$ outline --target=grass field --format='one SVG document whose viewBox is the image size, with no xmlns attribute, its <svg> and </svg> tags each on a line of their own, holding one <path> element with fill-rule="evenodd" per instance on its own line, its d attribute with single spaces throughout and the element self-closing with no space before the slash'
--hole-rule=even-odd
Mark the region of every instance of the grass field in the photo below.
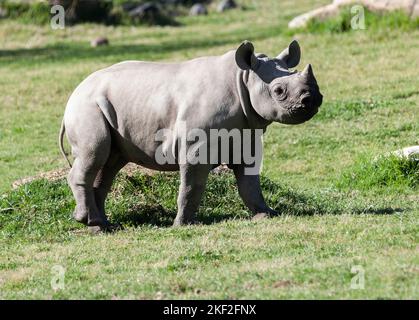
<svg viewBox="0 0 419 320">
<path fill-rule="evenodd" d="M 55 30 L 42 26 L 0 19 L 0 195 L 0 298 L 141 298 L 258 298 L 338 298 L 419 298 L 419 170 L 417 165 L 393 159 L 376 161 L 376 156 L 403 147 L 419 144 L 419 29 L 415 27 L 369 27 L 365 30 L 331 32 L 320 28 L 293 34 L 285 27 L 293 16 L 330 1 L 269 1 L 242 1 L 247 9 L 199 17 L 180 17 L 180 27 L 118 27 L 87 24 Z M 66 101 L 79 82 L 94 70 L 128 59 L 178 61 L 204 55 L 221 54 L 237 46 L 244 39 L 252 40 L 258 52 L 277 55 L 293 38 L 297 38 L 302 48 L 302 66 L 311 62 L 325 101 L 318 115 L 306 124 L 295 126 L 276 124 L 269 127 L 264 140 L 265 148 L 263 189 L 269 204 L 281 212 L 282 216 L 262 221 L 252 221 L 238 196 L 232 175 L 212 175 L 199 214 L 202 225 L 174 229 L 170 227 L 176 211 L 177 175 L 120 174 L 107 204 L 111 219 L 124 225 L 126 230 L 107 235 L 91 235 L 70 218 L 74 202 L 64 179 L 54 182 L 39 180 L 12 190 L 10 185 L 15 179 L 66 166 L 57 148 L 57 136 Z M 65 268 L 64 289 L 53 290 L 51 286 L 55 265 Z M 89 40 L 105 34 L 112 44 L 108 47 L 90 48 Z M 363 289 L 350 288 L 358 275 L 365 280 Z"/>
</svg>

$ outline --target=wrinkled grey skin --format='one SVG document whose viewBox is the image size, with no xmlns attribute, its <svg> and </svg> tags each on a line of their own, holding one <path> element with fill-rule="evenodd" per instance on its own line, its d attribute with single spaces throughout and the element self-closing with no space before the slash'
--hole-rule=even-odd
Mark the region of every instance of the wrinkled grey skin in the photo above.
<svg viewBox="0 0 419 320">
<path fill-rule="evenodd" d="M 60 148 L 63 153 L 62 142 L 65 129 L 75 159 L 68 177 L 68 182 L 76 200 L 74 215 L 76 220 L 99 230 L 109 230 L 111 226 L 106 218 L 104 205 L 106 197 L 116 174 L 126 163 L 133 162 L 148 168 L 165 171 L 179 170 L 181 179 L 178 198 L 178 212 L 174 222 L 175 226 L 193 223 L 210 170 L 216 166 L 207 164 L 173 164 L 159 165 L 155 159 L 155 152 L 160 144 L 155 138 L 156 131 L 165 128 L 175 130 L 181 121 L 187 122 L 187 128 L 214 129 L 264 129 L 274 121 L 287 124 L 297 124 L 305 122 L 314 116 L 323 101 L 310 65 L 301 72 L 289 71 L 300 61 L 300 48 L 295 40 L 277 57 L 273 59 L 261 54 L 255 55 L 252 43 L 244 41 L 237 50 L 232 50 L 221 56 L 205 57 L 181 63 L 156 63 L 136 61 L 126 61 L 96 72 L 84 80 L 75 90 L 68 101 L 60 134 Z M 245 163 L 228 166 L 234 170 L 240 195 L 247 207 L 258 217 L 275 213 L 266 205 L 262 194 L 258 175 L 244 175 Z M 163 142 L 173 147 L 176 136 Z"/>
</svg>

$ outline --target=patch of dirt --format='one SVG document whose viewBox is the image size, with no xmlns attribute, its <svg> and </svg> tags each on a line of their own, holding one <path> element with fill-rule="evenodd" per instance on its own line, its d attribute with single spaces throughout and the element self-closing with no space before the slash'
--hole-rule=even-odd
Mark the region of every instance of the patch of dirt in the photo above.
<svg viewBox="0 0 419 320">
<path fill-rule="evenodd" d="M 61 169 L 50 170 L 52 171 L 43 172 L 33 176 L 27 177 L 22 178 L 17 180 L 12 183 L 12 188 L 15 189 L 23 185 L 39 179 L 45 179 L 49 181 L 56 181 L 64 178 L 67 176 L 70 169 L 68 168 L 59 168 Z M 134 173 L 139 172 L 139 171 L 147 175 L 152 175 L 156 173 L 156 171 L 142 167 L 133 163 L 129 163 L 120 171 L 126 174 L 130 177 L 134 175 Z"/>
<path fill-rule="evenodd" d="M 137 165 L 133 163 L 129 163 L 120 171 L 126 174 L 130 177 L 132 177 L 135 173 L 140 172 L 144 173 L 143 174 L 151 176 L 157 173 L 158 171 L 153 170 Z"/>
<path fill-rule="evenodd" d="M 292 285 L 292 282 L 288 280 L 280 280 L 282 281 L 278 281 L 273 284 L 274 289 L 275 288 L 279 288 L 288 287 Z"/>
<path fill-rule="evenodd" d="M 12 284 L 16 284 L 20 283 L 24 281 L 28 278 L 30 274 L 30 270 L 25 268 L 21 268 L 17 270 L 8 270 L 0 271 L 0 284 L 6 283 L 7 282 Z"/>
<path fill-rule="evenodd" d="M 54 181 L 59 180 L 67 176 L 69 169 L 70 168 L 60 168 L 62 169 L 58 169 L 41 173 L 34 176 L 26 177 L 17 180 L 12 183 L 12 188 L 15 189 L 23 185 L 31 182 L 35 180 L 43 179 L 47 179 L 49 181 Z"/>
<path fill-rule="evenodd" d="M 223 164 L 215 168 L 211 171 L 214 174 L 219 174 L 219 175 L 227 173 L 232 172 L 232 170 L 228 168 L 229 167 L 225 164 Z"/>
<path fill-rule="evenodd" d="M 23 185 L 39 179 L 45 179 L 49 181 L 56 181 L 64 178 L 67 176 L 70 169 L 68 168 L 62 168 L 44 172 L 40 173 L 36 175 L 22 178 L 17 180 L 12 183 L 12 188 L 15 189 Z M 146 175 L 151 176 L 157 173 L 158 171 L 153 170 L 142 167 L 133 163 L 129 163 L 120 171 L 127 175 L 127 176 L 131 177 L 137 172 L 141 172 Z M 232 171 L 225 165 L 220 165 L 220 166 L 212 170 L 212 173 L 217 174 L 224 174 Z"/>
</svg>

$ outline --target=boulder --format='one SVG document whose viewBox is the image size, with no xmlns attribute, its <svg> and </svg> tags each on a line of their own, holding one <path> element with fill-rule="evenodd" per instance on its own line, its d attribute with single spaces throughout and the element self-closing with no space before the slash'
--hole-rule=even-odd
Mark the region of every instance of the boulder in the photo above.
<svg viewBox="0 0 419 320">
<path fill-rule="evenodd" d="M 394 155 L 401 158 L 406 158 L 410 160 L 414 160 L 419 161 L 419 146 L 409 146 L 411 147 L 406 147 L 402 149 L 397 150 L 391 153 Z"/>
<path fill-rule="evenodd" d="M 6 9 L 0 8 L 0 19 L 5 18 L 7 17 L 8 13 Z"/>
<path fill-rule="evenodd" d="M 415 0 L 334 0 L 331 4 L 318 8 L 298 16 L 291 20 L 288 25 L 289 28 L 298 28 L 305 27 L 310 20 L 315 19 L 324 20 L 338 14 L 340 9 L 345 6 L 359 4 L 374 12 L 384 12 L 398 10 L 402 10 L 411 17 L 419 17 L 419 1 Z"/>
<path fill-rule="evenodd" d="M 237 5 L 235 1 L 233 0 L 223 0 L 218 4 L 217 9 L 218 12 L 222 12 L 236 8 L 237 8 Z"/>
<path fill-rule="evenodd" d="M 104 46 L 109 45 L 109 42 L 107 38 L 105 37 L 99 37 L 91 41 L 91 43 L 90 43 L 92 47 Z"/>
<path fill-rule="evenodd" d="M 122 10 L 125 12 L 129 12 L 134 9 L 138 7 L 140 3 L 132 1 L 126 1 L 128 2 L 123 2 L 121 5 Z"/>
<path fill-rule="evenodd" d="M 198 3 L 196 4 L 195 4 L 190 8 L 189 15 L 192 16 L 207 15 L 208 13 L 207 9 L 206 8 L 203 4 L 199 3 Z"/>
<path fill-rule="evenodd" d="M 335 15 L 339 12 L 339 7 L 333 4 L 330 4 L 325 6 L 321 7 L 300 15 L 294 18 L 288 23 L 288 27 L 292 29 L 305 27 L 308 23 L 310 21 L 315 18 L 320 20 L 324 20 Z"/>
<path fill-rule="evenodd" d="M 138 6 L 137 6 L 129 11 L 129 15 L 133 18 L 138 18 L 142 19 L 149 18 L 149 19 L 157 16 L 160 14 L 160 7 L 156 4 L 152 2 L 147 2 Z"/>
<path fill-rule="evenodd" d="M 151 2 L 146 2 L 136 7 L 128 12 L 128 14 L 132 20 L 151 25 L 177 25 L 176 21 L 171 18 L 166 11 L 164 11 L 160 5 L 156 3 L 149 1 Z"/>
</svg>

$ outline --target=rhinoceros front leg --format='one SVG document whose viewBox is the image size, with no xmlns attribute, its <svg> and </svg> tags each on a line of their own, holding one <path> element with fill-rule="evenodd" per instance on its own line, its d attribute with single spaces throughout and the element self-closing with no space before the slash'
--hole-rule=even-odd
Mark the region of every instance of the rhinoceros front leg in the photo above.
<svg viewBox="0 0 419 320">
<path fill-rule="evenodd" d="M 211 166 L 200 164 L 194 165 L 187 164 L 183 165 L 180 165 L 180 185 L 177 203 L 178 207 L 178 211 L 173 226 L 179 226 L 187 224 L 193 224 L 195 221 L 196 213 L 198 209 L 206 184 L 209 172 L 210 172 Z"/>
<path fill-rule="evenodd" d="M 254 219 L 262 218 L 277 214 L 277 212 L 269 207 L 264 200 L 260 184 L 260 177 L 258 174 L 254 175 L 246 175 L 245 173 L 244 166 L 239 165 L 232 168 L 234 172 L 236 179 L 238 187 L 239 194 L 245 204 L 250 210 L 254 215 Z"/>
</svg>

